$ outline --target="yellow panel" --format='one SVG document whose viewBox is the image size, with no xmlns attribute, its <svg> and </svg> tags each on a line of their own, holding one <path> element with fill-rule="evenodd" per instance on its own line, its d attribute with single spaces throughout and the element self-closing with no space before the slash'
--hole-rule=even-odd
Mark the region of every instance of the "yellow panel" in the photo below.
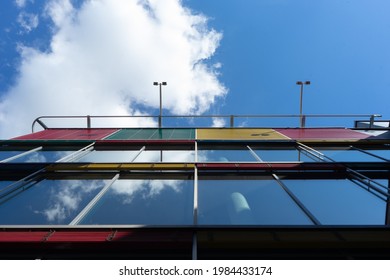
<svg viewBox="0 0 390 280">
<path fill-rule="evenodd" d="M 236 128 L 212 128 L 208 129 L 197 129 L 197 139 L 204 140 L 272 140 L 291 139 L 283 135 L 272 129 L 258 129 Z"/>
</svg>

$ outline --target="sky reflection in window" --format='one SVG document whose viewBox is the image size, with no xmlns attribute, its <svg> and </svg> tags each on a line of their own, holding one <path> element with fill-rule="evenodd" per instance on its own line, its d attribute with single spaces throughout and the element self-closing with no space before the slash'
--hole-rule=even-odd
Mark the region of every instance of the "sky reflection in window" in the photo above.
<svg viewBox="0 0 390 280">
<path fill-rule="evenodd" d="M 348 180 L 284 180 L 286 184 L 314 215 L 322 224 L 329 225 L 383 225 L 385 220 L 385 211 L 386 203 L 369 192 Z"/>
<path fill-rule="evenodd" d="M 275 180 L 199 180 L 199 224 L 208 225 L 308 225 L 313 224 L 305 215 L 294 203 Z"/>
<path fill-rule="evenodd" d="M 99 180 L 44 180 L 37 183 L 28 189 L 0 205 L 0 224 L 19 225 L 23 225 L 32 224 L 37 225 L 56 224 L 69 224 L 72 220 L 88 203 L 98 192 L 105 184 L 105 181 Z"/>
<path fill-rule="evenodd" d="M 193 223 L 193 180 L 117 180 L 99 202 L 81 222 L 81 224 L 126 224 L 149 225 L 188 225 Z"/>
</svg>

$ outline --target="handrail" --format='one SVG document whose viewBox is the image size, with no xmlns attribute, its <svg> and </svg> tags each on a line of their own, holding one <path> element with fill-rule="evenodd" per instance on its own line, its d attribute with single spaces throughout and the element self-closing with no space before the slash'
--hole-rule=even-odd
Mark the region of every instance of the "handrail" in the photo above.
<svg viewBox="0 0 390 280">
<path fill-rule="evenodd" d="M 161 117 L 164 119 L 170 119 L 174 118 L 181 119 L 185 118 L 192 119 L 229 119 L 229 127 L 235 127 L 235 120 L 240 118 L 263 119 L 277 119 L 275 118 L 283 119 L 294 118 L 299 119 L 302 117 L 304 121 L 302 126 L 305 127 L 305 122 L 307 118 L 368 118 L 368 123 L 369 121 L 371 127 L 375 120 L 375 118 L 382 117 L 381 115 L 377 114 L 310 114 L 301 116 L 297 114 L 277 114 L 273 115 L 269 114 L 261 115 L 240 115 L 234 114 L 230 115 L 224 114 L 219 115 L 166 115 Z M 35 119 L 32 124 L 32 132 L 34 132 L 34 128 L 37 123 L 44 129 L 49 129 L 49 126 L 42 121 L 45 119 L 86 119 L 86 128 L 92 128 L 92 119 L 99 119 L 130 118 L 146 118 L 157 119 L 161 116 L 157 115 L 135 115 L 131 116 L 127 115 L 119 115 L 115 116 L 111 115 L 87 115 L 65 116 L 52 116 L 41 116 Z"/>
</svg>

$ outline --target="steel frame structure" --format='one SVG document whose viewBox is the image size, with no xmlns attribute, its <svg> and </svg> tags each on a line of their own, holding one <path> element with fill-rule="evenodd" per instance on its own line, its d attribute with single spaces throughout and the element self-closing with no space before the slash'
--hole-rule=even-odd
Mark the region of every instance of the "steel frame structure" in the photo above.
<svg viewBox="0 0 390 280">
<path fill-rule="evenodd" d="M 374 154 L 369 150 L 380 149 L 389 150 L 390 140 L 337 141 L 297 140 L 290 139 L 261 141 L 241 140 L 200 140 L 196 138 L 192 140 L 77 140 L 73 141 L 61 140 L 7 140 L 0 142 L 2 151 L 18 150 L 21 154 L 0 161 L 0 178 L 4 181 L 9 180 L 15 182 L 0 190 L 0 205 L 42 180 L 85 179 L 105 179 L 110 181 L 68 225 L 0 225 L 0 258 L 11 259 L 41 258 L 62 259 L 161 259 L 226 259 L 231 258 L 262 259 L 279 258 L 299 259 L 390 258 L 390 160 Z M 230 180 L 275 180 L 280 186 L 314 224 L 309 226 L 207 226 L 198 224 L 198 181 L 203 180 L 221 180 Z M 80 221 L 90 212 L 117 179 L 180 179 L 193 181 L 193 224 L 188 226 L 178 225 L 161 226 L 149 225 L 80 225 Z M 320 221 L 289 189 L 282 181 L 303 179 L 324 180 L 331 179 L 349 179 L 359 186 L 387 203 L 385 221 L 380 226 L 323 226 Z M 248 150 L 254 157 L 254 162 L 199 162 L 198 151 L 212 149 Z M 144 151 L 171 151 L 194 151 L 194 160 L 187 162 L 133 162 Z M 266 162 L 255 153 L 255 149 L 280 150 L 295 150 L 312 158 L 313 162 L 292 161 L 284 162 Z M 128 162 L 82 162 L 83 156 L 93 151 L 125 151 L 138 151 Z M 69 150 L 73 153 L 53 162 L 39 163 L 13 163 L 14 159 L 39 151 L 60 151 Z M 334 150 L 356 150 L 377 159 L 371 162 L 336 161 L 317 150 L 323 148 Z M 87 129 L 92 127 L 92 119 L 108 116 L 74 116 L 87 119 Z M 40 117 L 34 121 L 33 126 L 38 123 L 45 129 L 50 129 L 42 120 L 48 117 Z M 348 115 L 348 117 L 369 117 L 372 125 L 377 115 Z M 223 116 L 231 118 L 230 126 L 234 126 L 235 116 Z M 376 181 L 387 180 L 388 186 Z M 270 116 L 250 116 L 262 118 Z M 195 117 L 191 116 L 174 116 L 179 117 Z"/>
</svg>

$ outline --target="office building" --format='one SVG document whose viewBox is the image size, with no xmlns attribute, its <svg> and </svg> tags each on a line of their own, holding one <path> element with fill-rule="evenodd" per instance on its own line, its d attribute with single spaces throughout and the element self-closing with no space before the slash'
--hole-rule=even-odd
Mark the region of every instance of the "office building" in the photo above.
<svg viewBox="0 0 390 280">
<path fill-rule="evenodd" d="M 93 125 L 98 118 L 87 116 L 84 121 L 87 127 L 56 127 L 48 124 L 52 118 L 38 118 L 32 127 L 43 126 L 40 131 L 0 142 L 0 258 L 5 259 L 364 259 L 390 258 L 390 206 L 389 202 L 390 150 L 389 121 L 374 120 L 374 116 L 352 122 L 349 127 L 331 126 L 255 126 L 235 127 L 233 116 L 229 127 L 222 128 L 199 126 L 190 127 L 166 125 L 160 128 L 133 128 L 101 127 Z"/>
</svg>

